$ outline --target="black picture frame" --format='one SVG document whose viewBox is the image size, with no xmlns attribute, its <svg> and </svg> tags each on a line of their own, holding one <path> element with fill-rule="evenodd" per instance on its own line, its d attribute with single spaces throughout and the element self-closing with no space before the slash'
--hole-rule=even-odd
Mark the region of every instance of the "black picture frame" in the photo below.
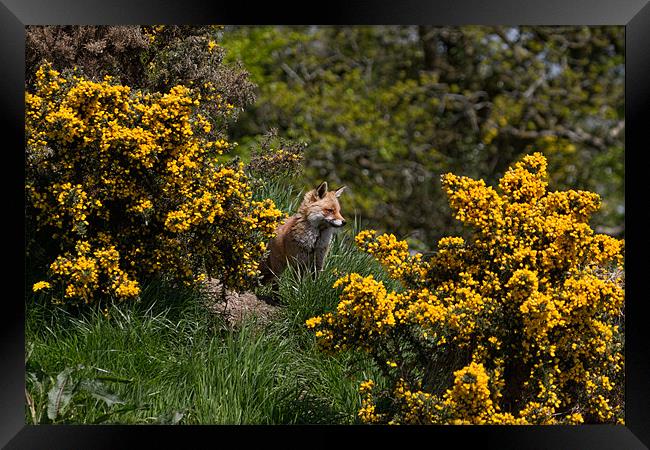
<svg viewBox="0 0 650 450">
<path fill-rule="evenodd" d="M 15 296 L 5 287 L 0 315 L 0 444 L 11 449 L 51 449 L 161 447 L 198 447 L 197 437 L 212 446 L 226 445 L 226 438 L 236 433 L 237 446 L 276 438 L 280 444 L 281 435 L 298 433 L 297 445 L 338 444 L 353 438 L 387 443 L 392 441 L 410 445 L 421 442 L 437 445 L 443 437 L 452 440 L 454 446 L 471 443 L 482 447 L 505 449 L 641 449 L 650 446 L 650 360 L 648 355 L 649 327 L 645 323 L 644 262 L 650 240 L 643 234 L 646 223 L 646 194 L 643 184 L 643 150 L 650 151 L 649 134 L 643 127 L 650 125 L 650 5 L 647 0 L 536 0 L 353 1 L 332 1 L 318 5 L 271 2 L 254 6 L 243 2 L 121 0 L 106 2 L 95 0 L 0 0 L 0 86 L 0 123 L 4 156 L 12 156 L 5 166 L 5 206 L 6 242 L 16 242 L 16 252 L 6 254 L 6 264 L 19 272 L 25 268 L 12 262 L 24 258 L 18 236 L 24 236 L 24 222 L 15 219 L 24 207 L 24 202 L 14 200 L 24 189 L 23 159 L 24 137 L 24 72 L 25 24 L 206 24 L 351 24 L 528 25 L 624 25 L 626 35 L 625 105 L 626 119 L 625 183 L 626 221 L 626 425 L 540 426 L 391 427 L 317 426 L 138 426 L 26 426 L 24 419 L 24 390 L 25 378 L 24 349 L 24 284 L 16 277 L 5 275 L 5 286 L 19 286 Z"/>
</svg>

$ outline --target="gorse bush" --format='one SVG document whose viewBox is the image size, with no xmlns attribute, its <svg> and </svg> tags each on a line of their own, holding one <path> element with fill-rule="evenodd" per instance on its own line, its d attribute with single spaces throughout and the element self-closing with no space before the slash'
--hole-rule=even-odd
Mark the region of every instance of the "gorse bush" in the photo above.
<svg viewBox="0 0 650 450">
<path fill-rule="evenodd" d="M 546 159 L 539 152 L 525 157 L 505 173 L 496 189 L 479 180 L 448 174 L 443 176 L 443 185 L 456 218 L 471 228 L 472 238 L 445 237 L 438 242 L 438 251 L 430 259 L 409 252 L 406 242 L 370 230 L 358 233 L 357 244 L 383 264 L 390 276 L 400 281 L 403 289 L 389 292 L 381 281 L 353 273 L 339 279 L 334 286 L 343 290 L 336 310 L 308 320 L 307 327 L 314 329 L 319 347 L 331 353 L 353 348 L 367 350 L 388 381 L 387 389 L 380 389 L 373 379 L 359 386 L 364 401 L 358 417 L 365 422 L 396 423 L 495 424 L 561 424 L 623 422 L 623 324 L 624 292 L 622 284 L 623 241 L 592 232 L 587 220 L 599 207 L 599 195 L 584 191 L 547 191 Z"/>
<path fill-rule="evenodd" d="M 101 81 L 93 81 L 72 73 L 63 75 L 46 64 L 37 69 L 34 91 L 26 93 L 26 173 L 28 257 L 49 264 L 48 279 L 34 284 L 34 290 L 52 288 L 54 300 L 91 303 L 102 292 L 102 298 L 125 299 L 139 294 L 139 280 L 152 275 L 162 275 L 173 280 L 190 282 L 206 275 L 220 278 L 225 286 L 241 288 L 251 284 L 258 275 L 257 268 L 267 242 L 282 215 L 271 200 L 254 201 L 242 163 L 226 162 L 225 156 L 231 146 L 210 119 L 219 108 L 227 115 L 232 106 L 217 92 L 203 92 L 181 85 L 175 85 L 165 92 L 145 92 L 115 83 L 108 76 Z"/>
</svg>

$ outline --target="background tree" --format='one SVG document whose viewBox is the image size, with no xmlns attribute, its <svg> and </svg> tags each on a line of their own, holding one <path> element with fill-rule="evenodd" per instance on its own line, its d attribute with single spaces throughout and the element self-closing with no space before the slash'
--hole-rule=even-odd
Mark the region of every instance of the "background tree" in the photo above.
<svg viewBox="0 0 650 450">
<path fill-rule="evenodd" d="M 304 182 L 325 179 L 351 186 L 353 207 L 375 227 L 411 236 L 412 244 L 428 247 L 442 235 L 462 232 L 451 220 L 438 177 L 449 170 L 491 182 L 498 180 L 510 163 L 524 153 L 541 150 L 548 159 L 552 187 L 559 189 L 570 187 L 596 191 L 604 198 L 603 207 L 592 221 L 597 230 L 623 237 L 624 59 L 623 27 L 436 27 L 429 26 L 311 27 L 226 27 L 223 43 L 229 50 L 226 60 L 242 60 L 258 87 L 258 100 L 230 131 L 246 150 L 249 136 L 260 135 L 273 126 L 289 138 L 309 141 Z"/>
</svg>

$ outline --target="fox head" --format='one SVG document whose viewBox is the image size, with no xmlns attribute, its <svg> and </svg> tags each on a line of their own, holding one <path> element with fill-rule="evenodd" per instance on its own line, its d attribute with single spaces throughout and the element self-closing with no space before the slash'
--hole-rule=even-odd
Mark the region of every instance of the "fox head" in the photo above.
<svg viewBox="0 0 650 450">
<path fill-rule="evenodd" d="M 328 191 L 328 184 L 324 181 L 319 186 L 305 194 L 303 201 L 298 211 L 314 226 L 319 228 L 334 227 L 342 227 L 346 222 L 345 218 L 341 215 L 340 206 L 338 199 L 346 188 L 345 186 L 341 187 L 334 191 Z"/>
</svg>

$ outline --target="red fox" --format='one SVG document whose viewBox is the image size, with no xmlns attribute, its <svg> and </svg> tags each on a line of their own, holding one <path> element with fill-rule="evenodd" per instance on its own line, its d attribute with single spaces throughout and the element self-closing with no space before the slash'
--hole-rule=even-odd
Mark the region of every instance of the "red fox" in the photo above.
<svg viewBox="0 0 650 450">
<path fill-rule="evenodd" d="M 346 188 L 345 185 L 334 191 L 328 191 L 327 182 L 322 182 L 318 187 L 306 193 L 297 213 L 289 218 L 277 228 L 275 237 L 269 244 L 270 253 L 261 266 L 264 282 L 280 275 L 288 264 L 297 265 L 303 265 L 321 271 L 328 251 L 334 230 L 346 224 L 346 220 L 341 214 L 338 198 Z"/>
</svg>

